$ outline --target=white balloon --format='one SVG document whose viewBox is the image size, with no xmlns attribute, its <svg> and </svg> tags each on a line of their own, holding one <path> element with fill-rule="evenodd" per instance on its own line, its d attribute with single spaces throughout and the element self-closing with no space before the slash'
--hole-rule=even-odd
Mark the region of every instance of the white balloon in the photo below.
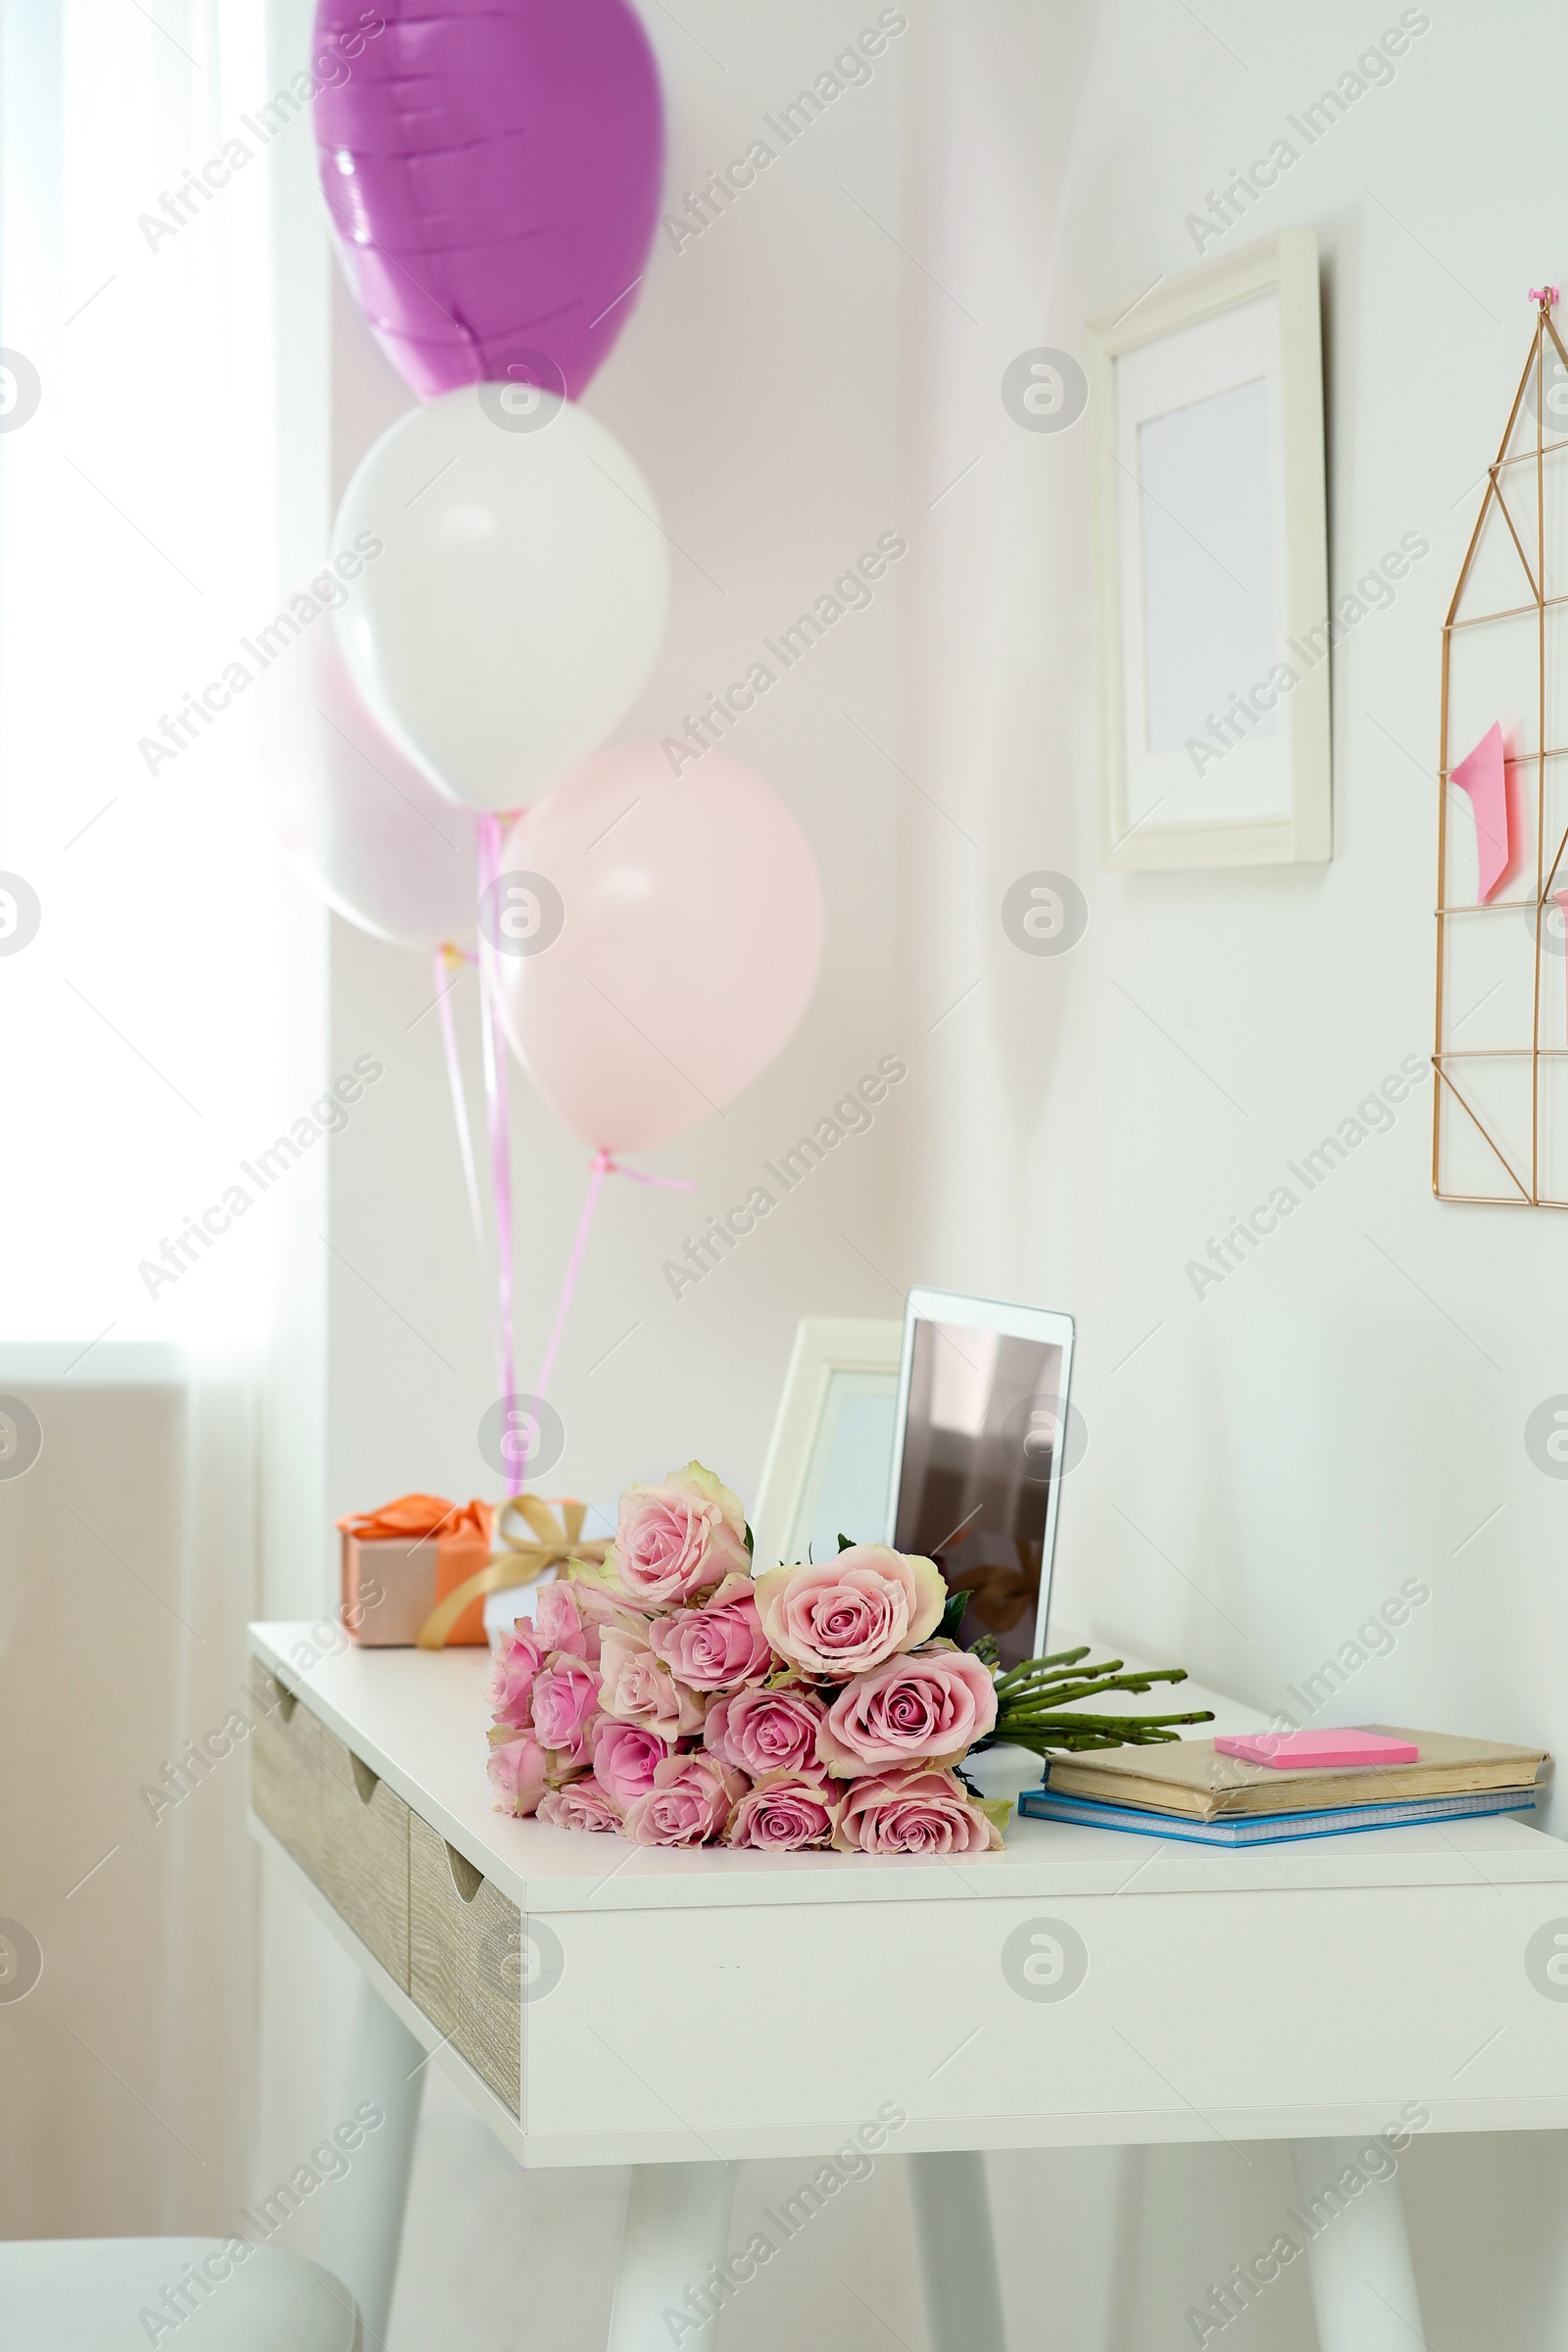
<svg viewBox="0 0 1568 2352">
<path fill-rule="evenodd" d="M 364 557 L 364 569 L 333 617 L 349 670 L 371 711 L 443 791 L 481 809 L 517 808 L 550 787 L 610 736 L 649 677 L 664 627 L 669 592 L 667 548 L 645 477 L 612 434 L 577 406 L 530 387 L 488 384 L 454 389 L 403 416 L 367 454 L 349 484 L 336 523 L 334 555 Z"/>
<path fill-rule="evenodd" d="M 371 935 L 411 949 L 472 941 L 478 888 L 477 838 L 480 817 L 441 793 L 403 756 L 363 707 L 328 627 L 313 626 L 303 643 L 291 644 L 261 673 L 257 696 L 265 784 L 274 830 L 327 905 Z"/>
</svg>

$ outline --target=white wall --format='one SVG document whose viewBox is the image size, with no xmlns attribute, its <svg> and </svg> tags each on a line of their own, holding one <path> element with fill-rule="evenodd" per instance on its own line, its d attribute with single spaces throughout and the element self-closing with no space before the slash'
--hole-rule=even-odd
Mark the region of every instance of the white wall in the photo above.
<svg viewBox="0 0 1568 2352">
<path fill-rule="evenodd" d="M 919 559 L 906 662 L 904 760 L 977 840 L 968 853 L 923 811 L 903 830 L 900 910 L 906 1024 L 982 983 L 936 1034 L 905 1109 L 896 1276 L 1018 1296 L 1075 1311 L 1089 1452 L 1063 1494 L 1058 1570 L 1062 1616 L 1174 1661 L 1270 1710 L 1411 1576 L 1431 1588 L 1392 1653 L 1355 1671 L 1341 1719 L 1418 1723 L 1564 1746 L 1562 1545 L 1568 1494 L 1526 1457 L 1525 1417 L 1568 1381 L 1555 1308 L 1568 1265 L 1568 1229 L 1554 1214 L 1437 1204 L 1430 1196 L 1430 1084 L 1235 1274 L 1198 1299 L 1183 1268 L 1406 1055 L 1430 1052 L 1440 623 L 1533 330 L 1527 287 L 1563 274 L 1555 126 L 1568 28 L 1548 7 L 1436 8 L 1389 86 L 1371 89 L 1209 255 L 1295 221 L 1315 226 L 1323 252 L 1332 586 L 1338 596 L 1407 530 L 1426 534 L 1434 552 L 1334 656 L 1336 859 L 1327 867 L 1192 876 L 1109 876 L 1097 868 L 1085 435 L 1023 433 L 998 398 L 1005 361 L 1041 343 L 1082 352 L 1082 321 L 1198 260 L 1183 219 L 1399 19 L 1399 8 L 1184 9 L 1138 0 L 1084 9 L 1004 3 L 915 12 L 921 88 L 906 238 L 951 301 L 921 287 L 908 324 L 911 480 L 939 484 L 983 452 Z M 1406 2163 L 1412 2222 L 1434 2341 L 1556 2342 L 1561 2234 L 1537 2217 L 1565 2181 L 1559 2139 L 1416 2144 Z M 1177 2344 L 1192 2292 L 1267 2240 L 1287 2183 L 1271 2155 L 1247 2171 L 1223 2149 L 1154 2153 L 1123 2167 L 1114 2310 L 1107 2346 Z M 1092 908 L 1085 941 L 1061 959 L 1028 959 L 1003 936 L 999 903 L 1015 875 L 1044 866 L 1075 875 Z M 1082 2247 L 1053 2217 L 1043 2165 L 992 2167 L 1020 2219 L 1012 2289 L 1019 2318 Z M 1281 2351 L 1312 2341 L 1296 2287 L 1251 2337 Z"/>
</svg>

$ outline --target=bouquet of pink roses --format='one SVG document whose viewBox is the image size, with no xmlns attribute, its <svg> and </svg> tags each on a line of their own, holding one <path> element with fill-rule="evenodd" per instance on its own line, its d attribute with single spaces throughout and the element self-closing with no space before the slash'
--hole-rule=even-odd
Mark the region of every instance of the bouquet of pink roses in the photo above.
<svg viewBox="0 0 1568 2352">
<path fill-rule="evenodd" d="M 820 1846 L 874 1853 L 967 1853 L 998 1847 L 1008 1805 L 980 1798 L 958 1775 L 971 1747 L 1001 1733 L 1039 1745 L 1042 1696 L 1064 1691 L 1059 1672 L 1086 1653 L 1035 1661 L 1000 1679 L 981 1650 L 961 1650 L 951 1638 L 967 1595 L 951 1594 L 935 1562 L 877 1544 L 844 1544 L 834 1560 L 753 1573 L 750 1532 L 737 1496 L 695 1460 L 658 1486 L 632 1486 L 620 1501 L 616 1541 L 602 1566 L 571 1560 L 564 1576 L 539 1588 L 533 1620 L 520 1619 L 494 1658 L 490 1772 L 503 1811 L 655 1845 L 725 1844 L 781 1851 Z M 1114 1720 L 1129 1738 L 1170 1737 L 1171 1719 L 1079 1718 L 1052 1743 L 1112 1744 L 1097 1727 Z M 1179 1670 L 1118 1679 L 1103 1668 L 1073 1678 L 1071 1693 L 1181 1678 Z"/>
</svg>

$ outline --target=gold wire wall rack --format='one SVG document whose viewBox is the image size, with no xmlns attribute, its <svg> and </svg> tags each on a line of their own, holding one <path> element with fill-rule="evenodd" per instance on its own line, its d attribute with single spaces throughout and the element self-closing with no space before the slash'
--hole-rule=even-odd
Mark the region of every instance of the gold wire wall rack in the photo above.
<svg viewBox="0 0 1568 2352">
<path fill-rule="evenodd" d="M 1552 317 L 1557 288 L 1530 289 L 1537 313 L 1530 348 L 1443 626 L 1432 1184 L 1443 1200 L 1568 1208 L 1568 354 Z M 1508 860 L 1493 897 L 1480 898 L 1480 845 L 1453 769 L 1496 721 L 1503 733 Z"/>
</svg>

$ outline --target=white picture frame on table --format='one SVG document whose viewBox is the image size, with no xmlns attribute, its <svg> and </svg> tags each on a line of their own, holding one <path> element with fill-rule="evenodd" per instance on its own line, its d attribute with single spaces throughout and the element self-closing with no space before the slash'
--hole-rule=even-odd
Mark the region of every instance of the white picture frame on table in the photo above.
<svg viewBox="0 0 1568 2352">
<path fill-rule="evenodd" d="M 1108 868 L 1157 870 L 1326 860 L 1333 855 L 1328 581 L 1318 256 L 1315 232 L 1298 226 L 1162 282 L 1125 310 L 1091 320 L 1088 335 L 1102 860 Z"/>
<path fill-rule="evenodd" d="M 809 1551 L 832 1557 L 840 1532 L 858 1541 L 880 1541 L 894 1438 L 903 1328 L 900 1320 L 808 1317 L 799 1322 L 755 1508 L 753 1529 L 756 1569 L 806 1560 Z"/>
</svg>

